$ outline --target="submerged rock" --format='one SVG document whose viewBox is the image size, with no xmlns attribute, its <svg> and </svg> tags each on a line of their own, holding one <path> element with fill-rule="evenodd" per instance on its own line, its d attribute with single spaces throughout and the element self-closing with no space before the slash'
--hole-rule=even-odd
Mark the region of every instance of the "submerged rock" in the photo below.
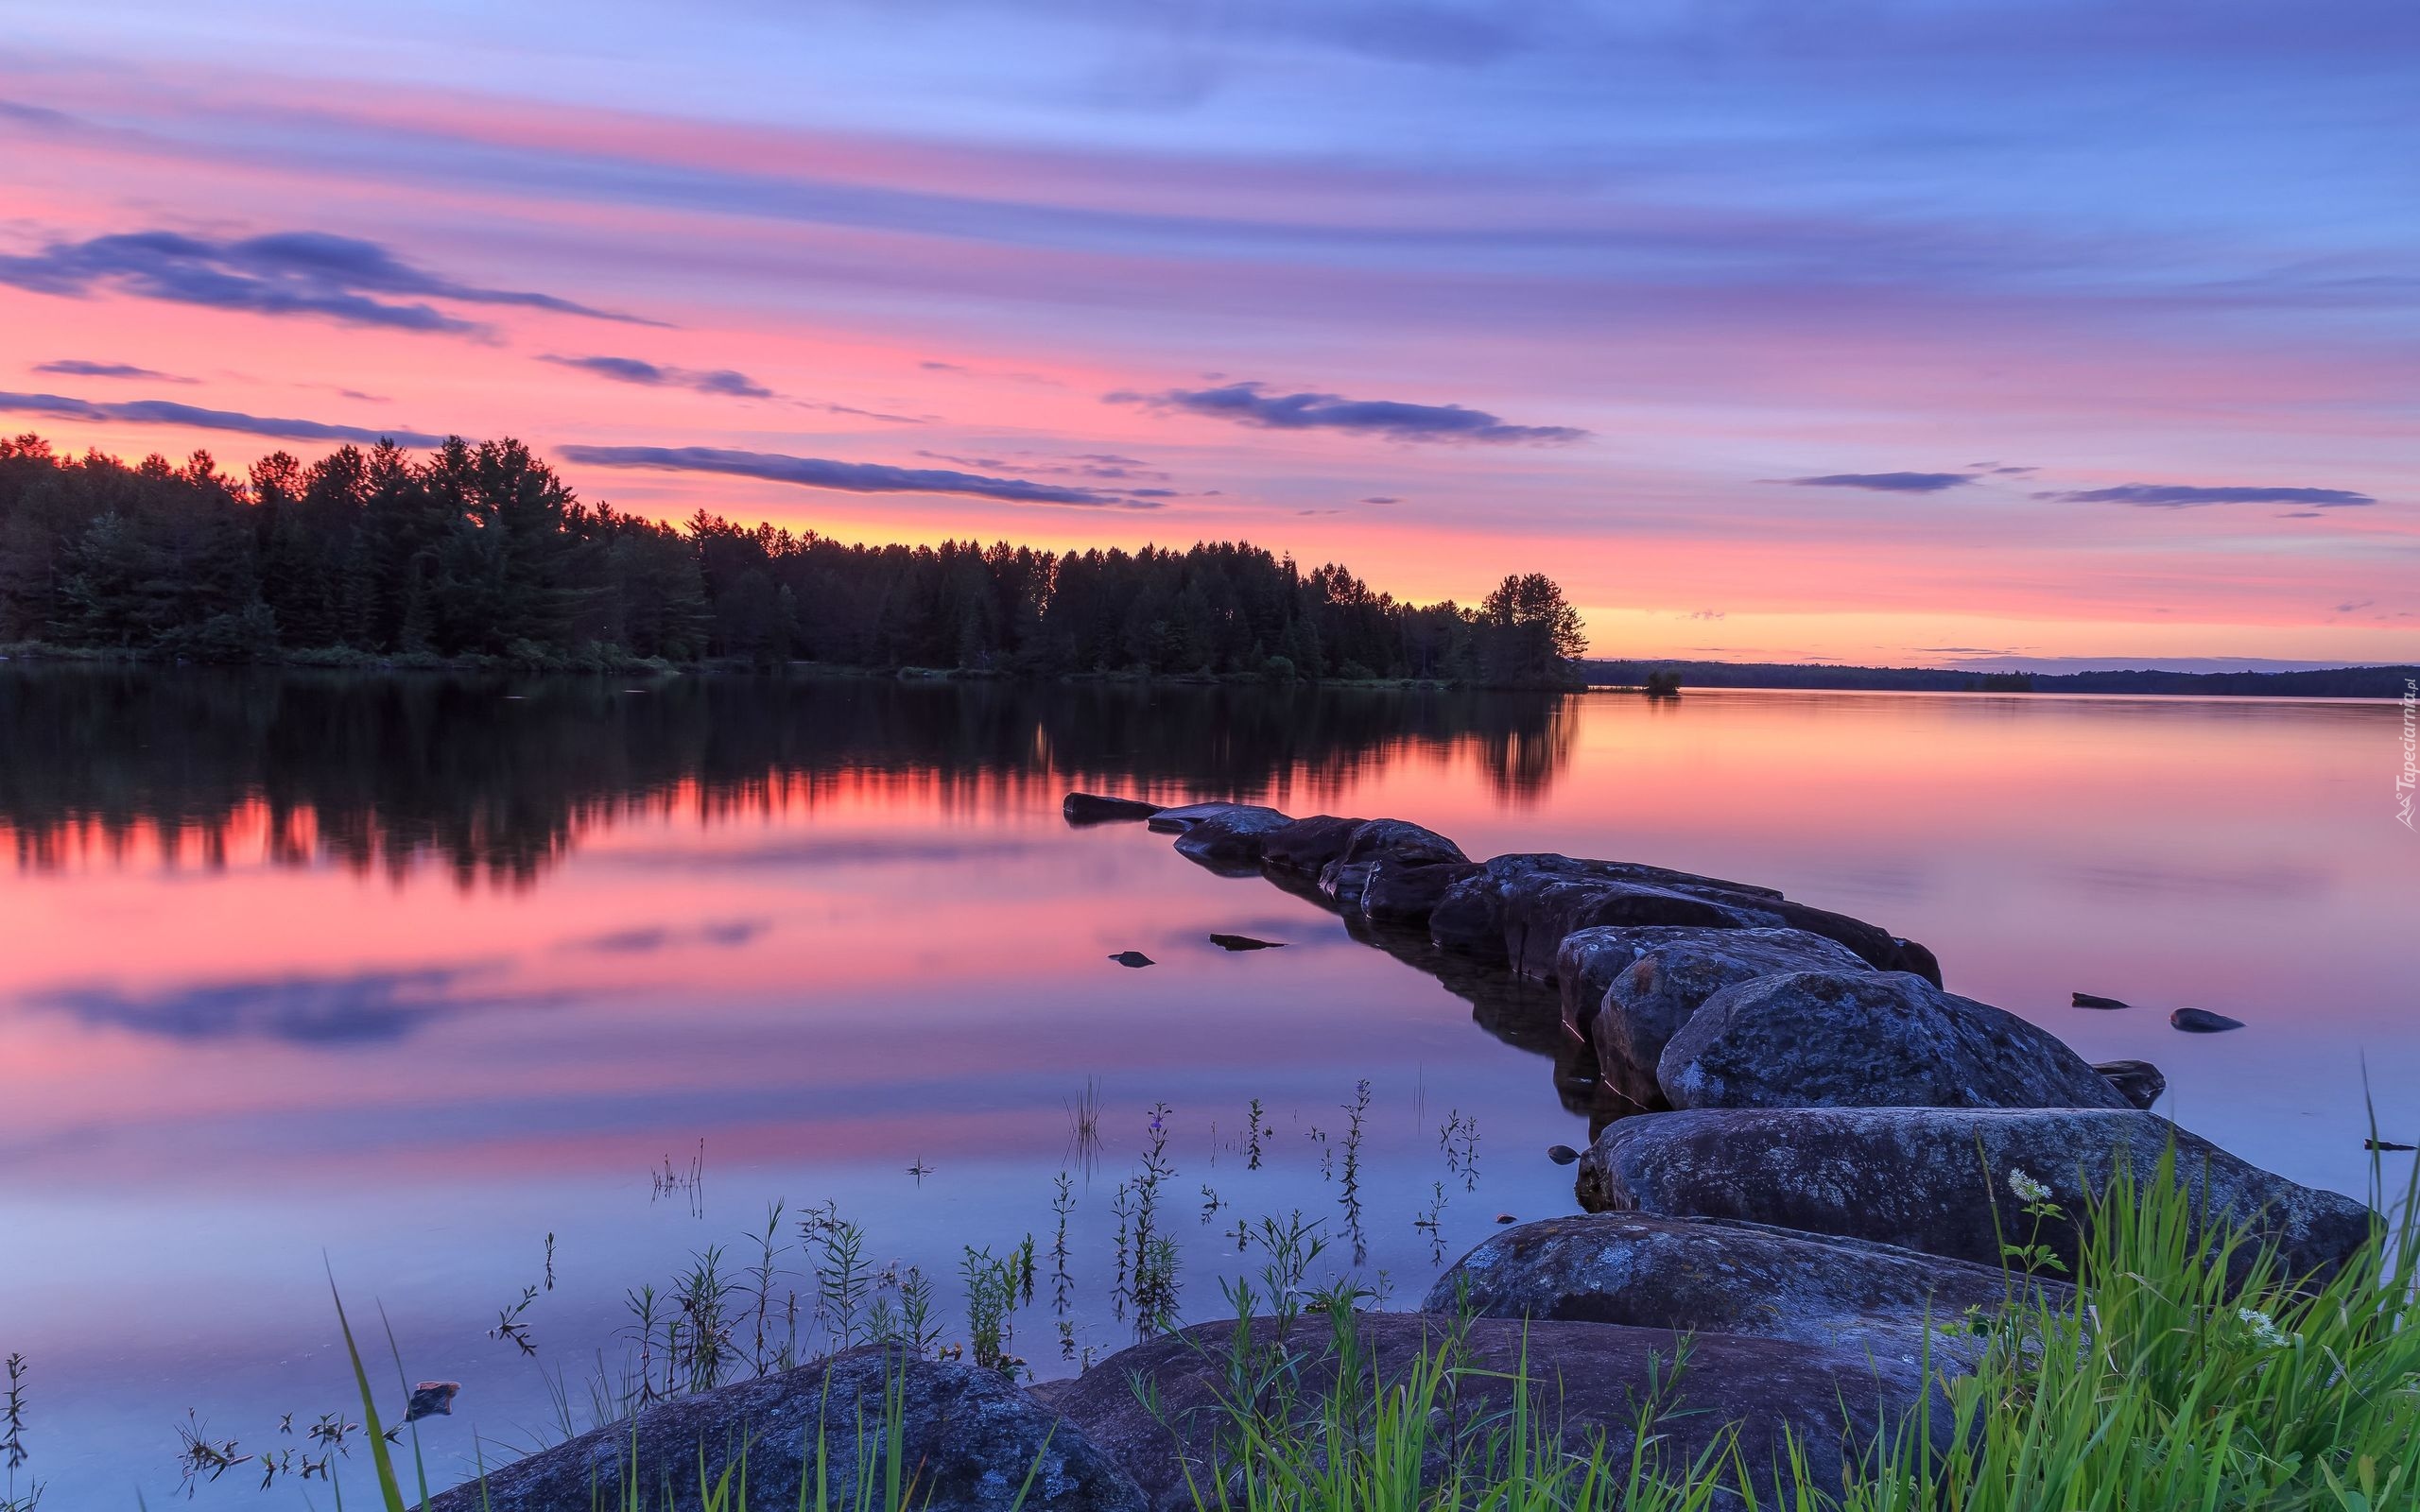
<svg viewBox="0 0 2420 1512">
<path fill-rule="evenodd" d="M 2122 1162 L 2139 1184 L 2151 1181 L 2164 1151 L 2174 1144 L 2177 1176 L 2205 1233 L 2240 1223 L 2277 1246 L 2283 1267 L 2294 1274 L 2331 1271 L 2371 1236 L 2376 1215 L 2360 1202 L 2268 1173 L 2153 1114 L 2131 1109 L 1817 1108 L 1684 1110 L 1627 1118 L 1605 1130 L 1579 1163 L 1575 1191 L 1583 1209 L 1744 1220 L 1814 1233 L 1869 1240 L 1989 1265 L 2001 1263 L 2003 1234 L 2022 1222 L 2017 1239 L 2047 1244 L 2071 1270 L 2078 1262 L 2079 1222 Z M 2034 1225 L 2012 1183 L 2020 1171 L 2069 1216 Z"/>
<path fill-rule="evenodd" d="M 2244 1021 L 2205 1009 L 2181 1006 L 2170 1013 L 2169 1022 L 2174 1028 L 2188 1033 L 2219 1033 L 2245 1027 Z"/>
<path fill-rule="evenodd" d="M 1981 1343 L 1965 1322 L 1970 1312 L 1996 1313 L 2016 1294 L 2001 1267 L 1962 1263 L 1893 1246 L 1724 1221 L 1624 1213 L 1554 1218 L 1529 1223 L 1482 1242 L 1434 1283 L 1424 1310 L 1451 1315 L 1466 1308 L 1487 1317 L 1592 1323 L 1775 1338 L 1849 1349 L 1917 1367 L 1927 1360 L 1969 1363 Z M 2064 1303 L 2067 1288 L 2050 1282 L 2048 1291 Z"/>
<path fill-rule="evenodd" d="M 1233 953 L 1286 948 L 1286 942 L 1271 942 L 1239 935 L 1213 933 L 1208 937 L 1210 942 L 1223 950 Z"/>
<path fill-rule="evenodd" d="M 858 1505 L 860 1454 L 873 1472 L 863 1491 L 880 1505 L 890 1389 L 898 1389 L 903 1435 L 902 1480 L 913 1474 L 918 1506 L 935 1512 L 995 1512 L 1013 1503 L 1025 1486 L 1024 1506 L 1038 1512 L 1143 1512 L 1145 1499 L 1132 1477 L 1063 1418 L 1026 1397 L 995 1371 L 915 1357 L 892 1348 L 869 1346 L 797 1369 L 645 1408 L 634 1417 L 507 1465 L 431 1500 L 431 1512 L 591 1512 L 597 1492 L 618 1507 L 626 1476 L 635 1478 L 639 1506 L 700 1512 L 700 1456 L 709 1481 L 744 1457 L 750 1506 L 815 1505 L 817 1434 L 823 1435 L 821 1461 L 834 1505 Z"/>
<path fill-rule="evenodd" d="M 2137 1059 L 2121 1059 L 2095 1064 L 2093 1069 L 2106 1079 L 2129 1104 L 2139 1109 L 2149 1109 L 2167 1090 L 2165 1074 L 2152 1063 Z"/>
<path fill-rule="evenodd" d="M 1682 1336 L 1661 1329 L 1478 1317 L 1459 1336 L 1464 1366 L 1454 1399 L 1457 1420 L 1480 1423 L 1508 1401 L 1508 1379 L 1526 1368 L 1543 1424 L 1577 1452 L 1601 1435 L 1608 1461 L 1628 1468 L 1640 1407 L 1660 1386 L 1674 1393 L 1657 1425 L 1663 1467 L 1683 1469 L 1737 1422 L 1740 1462 L 1770 1490 L 1773 1467 L 1794 1435 L 1816 1485 L 1840 1486 L 1846 1457 L 1865 1454 L 1886 1424 L 1894 1424 L 1923 1398 L 1919 1373 L 1894 1361 L 1786 1340 L 1703 1333 L 1689 1341 L 1686 1371 L 1672 1370 Z M 1219 1484 L 1237 1495 L 1236 1466 L 1221 1457 L 1237 1325 L 1219 1321 L 1124 1349 L 1076 1379 L 1032 1388 L 1130 1471 L 1158 1512 L 1196 1512 L 1188 1477 L 1209 1505 L 1219 1505 Z M 1366 1400 L 1374 1383 L 1398 1381 L 1422 1356 L 1433 1357 L 1458 1336 L 1448 1319 L 1415 1314 L 1356 1314 L 1348 1321 Z M 1294 1400 L 1307 1421 L 1337 1375 L 1341 1349 L 1325 1318 L 1297 1318 L 1284 1339 Z M 1277 1319 L 1253 1319 L 1251 1348 L 1273 1351 L 1281 1343 Z"/>
<path fill-rule="evenodd" d="M 1131 969 L 1138 969 L 1157 964 L 1141 951 L 1128 950 L 1111 954 L 1106 958 L 1115 963 Z"/>
<path fill-rule="evenodd" d="M 1760 976 L 1806 970 L 1862 971 L 1865 964 L 1845 947 L 1818 936 L 1789 929 L 1722 930 L 1666 927 L 1599 927 L 1567 935 L 1559 949 L 1557 974 L 1566 1029 L 1577 1040 L 1593 1047 L 1601 1078 L 1637 1108 L 1664 1106 L 1655 1070 L 1667 1042 L 1716 991 Z"/>
<path fill-rule="evenodd" d="M 1802 971 L 1747 980 L 1715 992 L 1671 1038 L 1658 1061 L 1657 1081 L 1674 1108 L 1935 1107 L 1940 1108 L 2121 1108 L 2129 1106 L 2111 1084 L 2056 1037 L 2004 1010 L 1944 991 L 1910 972 Z"/>
<path fill-rule="evenodd" d="M 1070 791 L 1062 800 L 1063 818 L 1073 825 L 1147 819 L 1160 812 L 1162 806 L 1136 799 Z"/>
</svg>

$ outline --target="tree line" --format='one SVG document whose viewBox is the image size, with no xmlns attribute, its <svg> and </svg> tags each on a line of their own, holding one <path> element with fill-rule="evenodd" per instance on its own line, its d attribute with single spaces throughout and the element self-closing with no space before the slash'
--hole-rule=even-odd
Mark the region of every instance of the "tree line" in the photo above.
<svg viewBox="0 0 2420 1512">
<path fill-rule="evenodd" d="M 1403 676 L 1509 686 L 1564 682 L 1586 644 L 1579 615 L 1545 575 L 1510 576 L 1477 606 L 1400 602 L 1333 562 L 1309 569 L 1247 542 L 1058 552 L 1007 544 L 857 545 L 763 523 L 750 527 L 702 510 L 677 526 L 584 502 L 520 441 L 452 439 L 420 458 L 392 444 L 340 448 L 309 464 L 280 451 L 235 478 L 199 450 L 181 466 L 155 455 L 132 465 L 96 451 L 68 458 L 32 434 L 0 441 L 0 640 L 233 662 L 318 653 L 384 659 L 493 659 L 540 665 L 808 660 L 856 667 L 933 667 L 1037 676 L 1099 672 L 1320 679 Z"/>
</svg>

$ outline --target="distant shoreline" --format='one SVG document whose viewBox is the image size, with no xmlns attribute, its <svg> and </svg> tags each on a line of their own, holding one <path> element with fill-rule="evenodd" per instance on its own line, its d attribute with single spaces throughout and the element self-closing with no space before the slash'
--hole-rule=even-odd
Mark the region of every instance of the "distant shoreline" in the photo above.
<svg viewBox="0 0 2420 1512">
<path fill-rule="evenodd" d="M 2405 696 L 2407 679 L 2420 680 L 2420 664 L 2275 672 L 2182 673 L 2145 669 L 2053 674 L 1973 672 L 1948 669 L 1584 659 L 1576 663 L 1577 680 L 1557 684 L 1511 684 L 1404 677 L 1272 679 L 1245 673 L 1154 673 L 1128 670 L 1038 673 L 1009 669 L 856 665 L 798 660 L 763 663 L 734 658 L 674 662 L 652 658 L 568 656 L 539 661 L 478 655 L 374 654 L 341 648 L 272 652 L 245 662 L 192 662 L 157 649 L 62 647 L 42 643 L 0 644 L 0 665 L 105 665 L 162 668 L 246 667 L 305 671 L 547 675 L 782 675 L 827 679 L 1177 686 L 1320 687 L 1370 691 L 1571 693 L 1641 690 L 1650 673 L 1676 673 L 1682 690 L 1886 692 L 2210 696 L 2397 701 Z"/>
<path fill-rule="evenodd" d="M 2277 672 L 2184 673 L 2146 669 L 2049 673 L 1979 672 L 1955 669 L 1867 667 L 1809 664 L 1585 659 L 1579 665 L 1590 685 L 1619 688 L 1642 685 L 1650 673 L 1677 673 L 1682 688 L 1844 691 L 2171 695 L 2211 696 L 2400 699 L 2410 679 L 2420 679 L 2420 666 L 2407 664 Z"/>
</svg>

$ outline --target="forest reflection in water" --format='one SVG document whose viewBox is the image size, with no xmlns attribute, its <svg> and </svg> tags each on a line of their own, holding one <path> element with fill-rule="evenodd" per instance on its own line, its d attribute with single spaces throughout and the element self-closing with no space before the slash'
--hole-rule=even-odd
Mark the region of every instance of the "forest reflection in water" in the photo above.
<svg viewBox="0 0 2420 1512">
<path fill-rule="evenodd" d="M 1568 697 L 1544 694 L 1169 684 L 1044 684 L 723 675 L 644 679 L 127 669 L 60 666 L 10 669 L 0 677 L 0 817 L 22 869 L 54 869 L 80 849 L 213 867 L 242 851 L 283 865 L 327 861 L 401 875 L 419 863 L 441 863 L 464 883 L 530 884 L 591 826 L 676 804 L 717 816 L 803 803 L 871 776 L 929 783 L 944 807 L 1029 802 L 1037 789 L 1092 785 L 1136 793 L 1230 794 L 1314 806 L 1366 768 L 1405 758 L 1464 759 L 1508 801 L 1535 800 L 1568 764 L 1575 727 Z"/>
</svg>

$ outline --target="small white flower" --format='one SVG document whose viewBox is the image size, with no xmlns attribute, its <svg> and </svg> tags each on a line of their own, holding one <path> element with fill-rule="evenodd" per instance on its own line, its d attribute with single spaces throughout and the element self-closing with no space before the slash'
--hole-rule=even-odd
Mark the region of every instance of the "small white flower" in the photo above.
<svg viewBox="0 0 2420 1512">
<path fill-rule="evenodd" d="M 2051 1189 L 2035 1179 L 2019 1168 L 2012 1167 L 2009 1176 L 2009 1185 L 2019 1200 L 2028 1205 L 2039 1204 L 2051 1197 Z"/>
<path fill-rule="evenodd" d="M 2238 1318 L 2247 1326 L 2256 1341 L 2267 1348 L 2288 1348 L 2292 1338 L 2279 1330 L 2271 1316 L 2265 1313 L 2246 1307 L 2238 1309 Z"/>
</svg>

